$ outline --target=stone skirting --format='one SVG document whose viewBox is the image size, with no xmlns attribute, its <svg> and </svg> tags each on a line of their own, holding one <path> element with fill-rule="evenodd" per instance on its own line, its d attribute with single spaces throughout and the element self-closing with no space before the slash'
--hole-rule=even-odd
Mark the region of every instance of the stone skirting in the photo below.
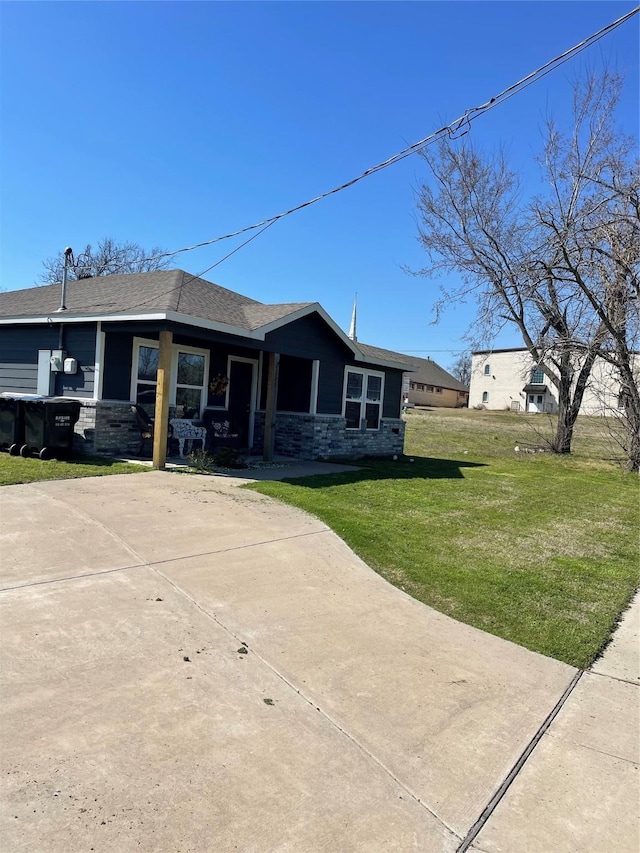
<svg viewBox="0 0 640 853">
<path fill-rule="evenodd" d="M 357 458 L 365 456 L 390 456 L 403 453 L 405 425 L 403 419 L 382 419 L 380 429 L 376 431 L 354 430 L 346 430 L 346 419 L 338 416 L 288 413 L 277 413 L 273 452 L 302 459 Z M 258 453 L 262 451 L 264 435 L 264 412 L 255 412 L 255 418 L 253 450 Z"/>
<path fill-rule="evenodd" d="M 83 400 L 81 404 L 80 417 L 75 426 L 74 451 L 80 453 L 112 456 L 133 454 L 138 450 L 140 443 L 140 434 L 131 407 L 131 402 Z"/>
<path fill-rule="evenodd" d="M 403 453 L 405 425 L 403 419 L 382 419 L 380 429 L 376 431 L 346 430 L 346 420 L 338 416 L 289 413 L 277 413 L 274 443 L 275 453 L 302 459 L 358 458 L 365 456 L 390 456 Z M 78 453 L 114 456 L 136 454 L 140 444 L 140 434 L 129 402 L 82 400 L 80 416 L 75 428 L 74 451 Z M 264 412 L 255 412 L 253 452 L 262 453 L 264 436 Z"/>
</svg>

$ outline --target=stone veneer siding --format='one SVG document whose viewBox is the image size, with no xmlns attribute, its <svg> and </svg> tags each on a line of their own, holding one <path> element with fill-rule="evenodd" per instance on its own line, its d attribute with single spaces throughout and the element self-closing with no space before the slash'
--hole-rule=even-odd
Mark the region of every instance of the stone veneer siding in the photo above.
<svg viewBox="0 0 640 853">
<path fill-rule="evenodd" d="M 131 411 L 131 402 L 82 400 L 81 404 L 80 417 L 75 426 L 74 451 L 78 453 L 113 456 L 134 454 L 140 446 L 140 435 L 134 416 Z"/>
<path fill-rule="evenodd" d="M 380 429 L 376 431 L 354 430 L 346 430 L 346 419 L 338 416 L 286 413 L 277 413 L 274 443 L 275 453 L 303 459 L 354 458 L 366 456 L 390 456 L 403 453 L 405 424 L 402 419 L 382 419 Z M 255 418 L 253 451 L 259 453 L 263 449 L 265 412 L 255 412 Z"/>
<path fill-rule="evenodd" d="M 405 424 L 402 419 L 382 419 L 380 429 L 376 431 L 346 430 L 346 419 L 338 416 L 288 413 L 277 413 L 274 447 L 276 453 L 302 459 L 355 458 L 366 456 L 390 456 L 403 453 Z M 140 436 L 130 402 L 82 400 L 80 416 L 75 428 L 74 452 L 112 456 L 136 454 L 140 444 Z M 262 453 L 264 436 L 264 412 L 255 412 L 253 452 Z"/>
</svg>

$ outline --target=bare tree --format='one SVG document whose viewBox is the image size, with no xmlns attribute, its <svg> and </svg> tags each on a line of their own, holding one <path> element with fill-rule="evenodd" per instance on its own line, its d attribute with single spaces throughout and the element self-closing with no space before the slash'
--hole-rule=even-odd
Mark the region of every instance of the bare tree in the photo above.
<svg viewBox="0 0 640 853">
<path fill-rule="evenodd" d="M 449 367 L 449 372 L 463 384 L 467 387 L 469 386 L 471 377 L 472 359 L 470 351 L 466 351 L 461 353 Z"/>
<path fill-rule="evenodd" d="M 145 272 L 168 268 L 168 258 L 156 258 L 165 250 L 155 247 L 147 251 L 137 244 L 130 242 L 119 243 L 112 238 L 108 237 L 99 241 L 94 249 L 89 243 L 82 253 L 74 256 L 73 263 L 68 272 L 69 281 L 115 274 Z M 43 261 L 45 271 L 40 277 L 39 284 L 53 284 L 62 280 L 64 264 L 64 251 L 58 255 Z"/>
<path fill-rule="evenodd" d="M 610 375 L 619 381 L 618 405 L 615 412 L 623 427 L 621 445 L 626 453 L 628 470 L 640 471 L 640 405 L 638 348 L 640 344 L 640 174 L 636 157 L 637 141 L 623 135 L 615 126 L 614 111 L 621 95 L 622 81 L 618 76 L 606 73 L 601 77 L 589 76 L 574 88 L 574 128 L 571 134 L 562 134 L 552 121 L 548 122 L 543 164 L 552 196 L 534 201 L 532 210 L 556 256 L 554 275 L 574 303 L 582 305 L 600 342 L 598 358 L 611 365 Z M 572 344 L 577 352 L 589 353 L 589 343 L 579 336 Z"/>
<path fill-rule="evenodd" d="M 559 453 L 570 453 L 575 423 L 595 360 L 603 353 L 609 356 L 613 341 L 609 306 L 622 300 L 626 317 L 631 286 L 627 283 L 625 291 L 604 275 L 602 254 L 596 250 L 598 228 L 628 250 L 631 242 L 619 215 L 620 196 L 626 196 L 607 169 L 615 161 L 628 176 L 629 142 L 615 132 L 614 115 L 620 92 L 620 79 L 607 74 L 575 86 L 572 131 L 564 137 L 549 121 L 543 153 L 539 161 L 546 192 L 523 202 L 520 177 L 509 167 L 503 154 L 484 155 L 469 144 L 442 143 L 435 152 L 425 150 L 422 155 L 430 169 L 432 182 L 421 187 L 418 194 L 419 238 L 432 264 L 416 274 L 436 275 L 442 271 L 458 273 L 462 284 L 445 290 L 435 309 L 439 313 L 446 304 L 473 296 L 478 306 L 477 318 L 468 336 L 472 344 L 489 343 L 505 323 L 515 324 L 534 362 L 558 390 L 558 424 L 550 448 Z M 596 310 L 592 297 L 599 287 L 604 294 L 600 300 L 603 311 Z M 624 263 L 626 271 L 631 261 L 626 255 Z"/>
</svg>

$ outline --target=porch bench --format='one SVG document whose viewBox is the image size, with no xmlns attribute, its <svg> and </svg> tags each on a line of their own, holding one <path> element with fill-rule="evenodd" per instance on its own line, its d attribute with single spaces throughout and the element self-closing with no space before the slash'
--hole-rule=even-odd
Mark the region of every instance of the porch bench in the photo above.
<svg viewBox="0 0 640 853">
<path fill-rule="evenodd" d="M 179 444 L 179 450 L 180 456 L 185 457 L 185 443 L 187 443 L 187 454 L 189 451 L 189 443 L 193 444 L 194 441 L 200 440 L 204 451 L 207 441 L 207 429 L 202 426 L 195 426 L 192 421 L 187 419 L 172 418 L 169 422 L 173 432 L 173 438 L 177 440 Z"/>
</svg>

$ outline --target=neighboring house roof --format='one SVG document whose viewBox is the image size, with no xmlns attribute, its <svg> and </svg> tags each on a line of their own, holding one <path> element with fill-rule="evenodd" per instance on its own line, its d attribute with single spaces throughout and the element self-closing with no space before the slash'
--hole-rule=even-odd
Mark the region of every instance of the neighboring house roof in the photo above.
<svg viewBox="0 0 640 853">
<path fill-rule="evenodd" d="M 365 353 L 377 358 L 384 358 L 389 361 L 394 360 L 408 366 L 408 369 L 412 371 L 411 381 L 440 387 L 453 390 L 468 392 L 468 387 L 430 359 L 426 359 L 394 352 L 358 343 L 358 345 Z"/>
<path fill-rule="evenodd" d="M 393 351 L 357 342 L 356 345 L 367 359 L 382 361 L 390 364 L 394 364 L 406 371 L 414 370 L 410 363 L 410 357 Z"/>
<path fill-rule="evenodd" d="M 19 323 L 63 323 L 103 320 L 164 320 L 212 329 L 261 341 L 268 332 L 313 312 L 317 313 L 352 352 L 355 360 L 366 361 L 389 367 L 408 370 L 405 357 L 379 349 L 380 356 L 364 352 L 364 348 L 351 341 L 317 302 L 265 304 L 180 270 L 163 270 L 150 272 L 112 275 L 67 282 L 64 311 L 59 311 L 61 296 L 61 284 L 50 285 L 0 293 L 0 324 Z M 384 354 L 394 356 L 389 361 Z"/>
</svg>

